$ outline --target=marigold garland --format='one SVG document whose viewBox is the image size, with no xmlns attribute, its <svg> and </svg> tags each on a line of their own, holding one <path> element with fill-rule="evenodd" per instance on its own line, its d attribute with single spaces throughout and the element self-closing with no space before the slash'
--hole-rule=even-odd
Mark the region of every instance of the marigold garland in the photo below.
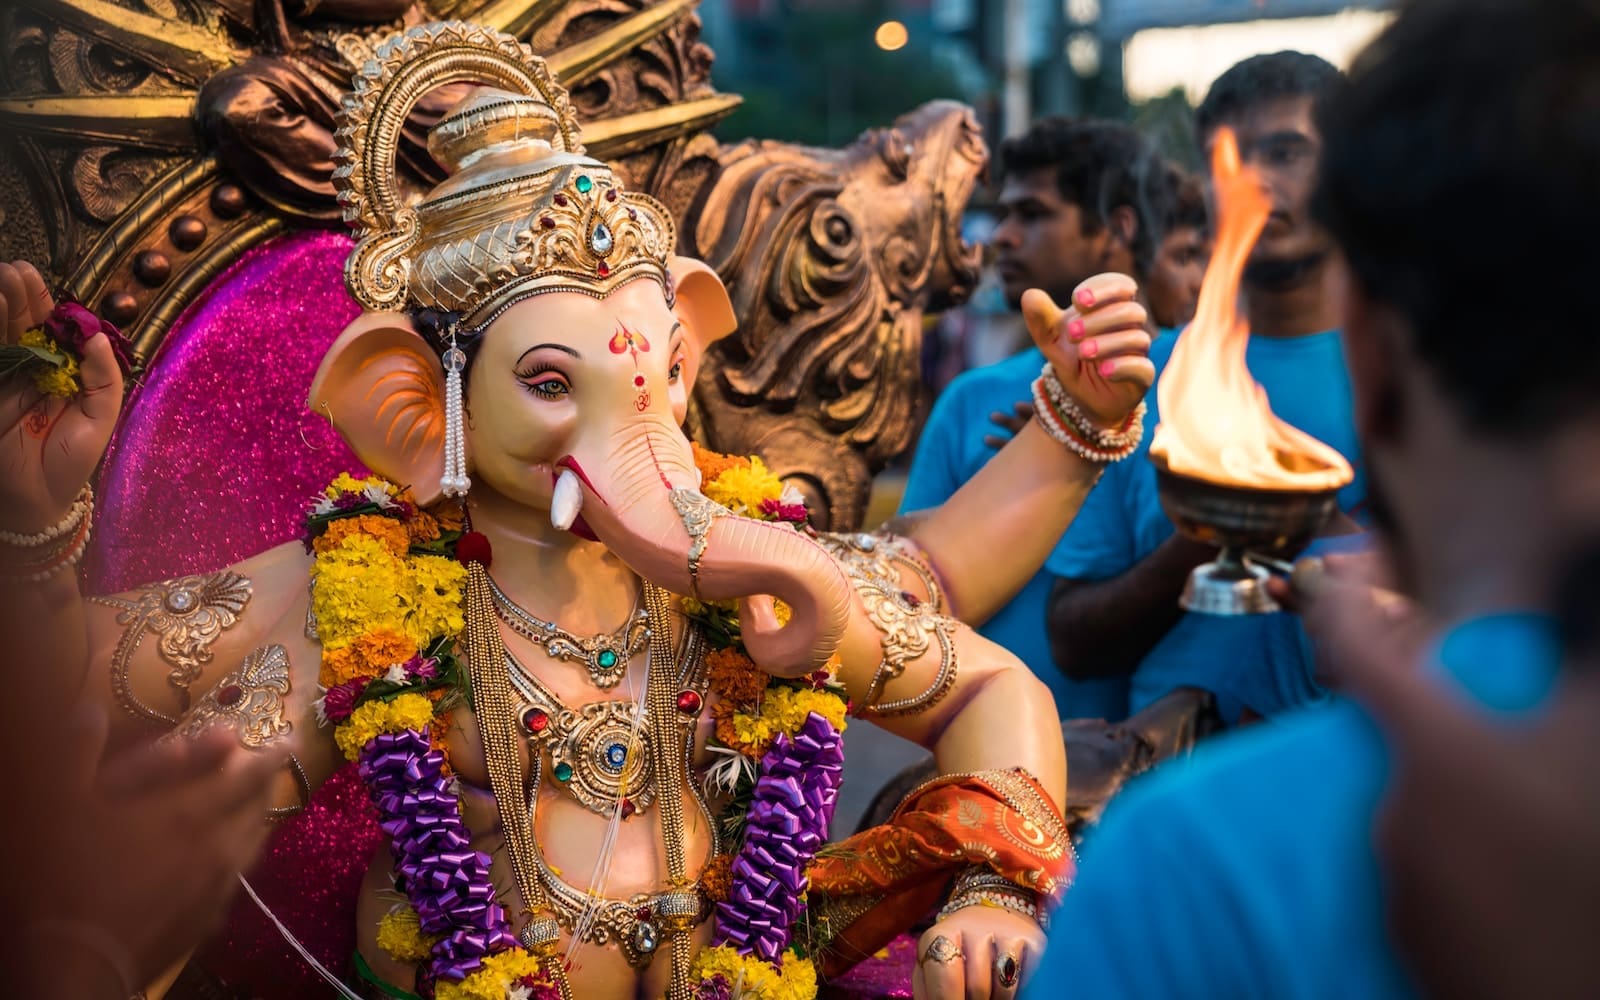
<svg viewBox="0 0 1600 1000">
<path fill-rule="evenodd" d="M 458 983 L 442 981 L 435 988 L 435 1000 L 506 1000 L 512 996 L 523 1000 L 559 1000 L 559 993 L 544 974 L 537 958 L 519 947 L 487 956 L 483 960 L 481 968 Z"/>
<path fill-rule="evenodd" d="M 811 961 L 790 950 L 783 955 L 781 967 L 754 957 L 741 955 L 733 946 L 724 945 L 702 949 L 696 960 L 695 971 L 704 981 L 720 976 L 726 984 L 739 984 L 738 1000 L 811 1000 L 817 995 L 818 987 L 815 968 Z"/>
<path fill-rule="evenodd" d="M 453 693 L 460 690 L 464 677 L 453 648 L 463 628 L 465 568 L 452 558 L 459 520 L 422 513 L 407 492 L 377 477 L 360 479 L 341 473 L 314 503 L 306 520 L 305 541 L 313 556 L 313 609 L 323 650 L 320 679 L 326 692 L 316 705 L 319 718 L 334 725 L 334 740 L 346 757 L 358 762 L 396 859 L 396 882 L 412 902 L 380 921 L 378 945 L 402 961 L 427 961 L 421 980 L 444 1000 L 524 1000 L 559 997 L 536 959 L 518 944 L 494 895 L 488 854 L 470 850 L 470 834 L 461 821 L 445 744 Z"/>
</svg>

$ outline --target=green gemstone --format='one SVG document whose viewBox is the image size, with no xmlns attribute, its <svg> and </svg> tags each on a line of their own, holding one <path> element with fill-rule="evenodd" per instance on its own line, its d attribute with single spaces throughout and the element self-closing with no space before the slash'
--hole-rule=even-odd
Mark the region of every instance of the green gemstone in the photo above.
<svg viewBox="0 0 1600 1000">
<path fill-rule="evenodd" d="M 576 179 L 575 186 L 579 192 L 585 194 L 589 193 L 593 186 L 593 181 L 588 175 L 581 175 Z"/>
<path fill-rule="evenodd" d="M 597 663 L 602 669 L 609 670 L 615 667 L 618 662 L 618 655 L 613 651 L 608 649 L 600 652 L 597 658 Z"/>
<path fill-rule="evenodd" d="M 564 783 L 569 781 L 572 777 L 573 773 L 573 769 L 571 765 L 565 762 L 557 763 L 554 769 L 554 774 L 557 780 Z"/>
</svg>

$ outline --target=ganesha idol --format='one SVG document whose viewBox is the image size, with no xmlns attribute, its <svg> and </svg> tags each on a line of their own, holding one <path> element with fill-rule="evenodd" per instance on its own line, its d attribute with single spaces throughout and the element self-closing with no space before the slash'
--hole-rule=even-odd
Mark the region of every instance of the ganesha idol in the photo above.
<svg viewBox="0 0 1600 1000">
<path fill-rule="evenodd" d="M 221 724 L 249 746 L 289 749 L 281 807 L 292 808 L 346 761 L 356 762 L 386 839 L 366 876 L 348 990 L 387 997 L 804 997 L 928 916 L 912 986 L 919 997 L 1012 996 L 1044 945 L 1043 921 L 1073 875 L 1074 855 L 1060 816 L 1068 775 L 1049 692 L 1012 656 L 970 631 L 1033 575 L 1106 464 L 1131 452 L 1152 373 L 1133 282 L 1112 274 L 1088 281 L 1066 311 L 1030 292 L 1029 325 L 1049 361 L 1036 384 L 1040 415 L 948 503 L 890 533 L 831 535 L 809 529 L 802 502 L 756 460 L 697 452 L 682 429 L 699 360 L 735 323 L 725 287 L 704 263 L 676 256 L 670 215 L 585 154 L 568 96 L 526 45 L 485 29 L 445 22 L 395 34 L 364 67 L 343 107 L 336 186 L 359 241 L 346 266 L 347 287 L 365 308 L 330 348 L 309 390 L 309 408 L 328 421 L 374 474 L 338 477 L 307 508 L 305 538 L 203 576 L 85 599 L 69 571 L 90 525 L 87 481 L 100 449 L 50 447 L 53 434 L 105 446 L 122 382 L 105 340 L 88 340 L 77 376 L 93 398 L 26 400 L 24 379 L 6 384 L 7 405 L 34 406 L 48 433 L 7 437 L 3 459 L 31 472 L 5 487 L 5 571 L 33 570 L 69 612 L 85 614 L 98 671 L 88 687 L 113 703 L 120 728 L 181 738 Z M 847 723 L 872 723 L 933 750 L 941 774 L 909 796 L 889 824 L 830 845 L 824 838 L 845 765 L 840 736 Z M 449 177 L 415 204 L 399 197 L 393 161 L 406 114 L 430 90 L 464 82 L 477 87 L 430 131 L 429 149 Z M 0 283 L 13 309 L 49 310 L 36 273 L 7 266 Z"/>
</svg>

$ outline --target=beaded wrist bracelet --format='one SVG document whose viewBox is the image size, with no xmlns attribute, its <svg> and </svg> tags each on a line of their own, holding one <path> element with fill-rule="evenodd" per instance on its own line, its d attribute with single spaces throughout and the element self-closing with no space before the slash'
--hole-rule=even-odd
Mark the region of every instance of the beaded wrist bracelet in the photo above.
<svg viewBox="0 0 1600 1000">
<path fill-rule="evenodd" d="M 1105 463 L 1119 461 L 1134 452 L 1142 438 L 1145 404 L 1141 401 L 1117 429 L 1107 429 L 1097 426 L 1062 387 L 1048 362 L 1032 386 L 1036 420 L 1051 437 L 1087 461 Z"/>
<path fill-rule="evenodd" d="M 86 552 L 93 520 L 93 491 L 86 485 L 66 515 L 54 525 L 40 532 L 28 534 L 0 531 L 0 546 L 19 551 L 23 558 L 16 561 L 4 560 L 0 574 L 12 581 L 37 582 L 76 565 Z"/>
</svg>

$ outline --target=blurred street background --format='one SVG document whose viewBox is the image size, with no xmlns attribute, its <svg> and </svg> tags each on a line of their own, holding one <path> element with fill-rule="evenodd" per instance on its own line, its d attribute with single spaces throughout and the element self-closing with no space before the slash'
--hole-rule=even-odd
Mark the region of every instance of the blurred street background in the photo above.
<svg viewBox="0 0 1600 1000">
<path fill-rule="evenodd" d="M 837 146 L 931 99 L 957 99 L 976 108 L 992 150 L 1002 138 L 1022 133 L 1037 117 L 1060 114 L 1117 119 L 1133 123 L 1151 138 L 1163 154 L 1193 168 L 1202 167 L 1191 124 L 1193 108 L 1219 73 L 1248 55 L 1291 49 L 1318 55 L 1341 67 L 1388 22 L 1392 0 L 701 0 L 704 37 L 717 54 L 713 74 L 718 90 L 741 94 L 745 102 L 717 131 L 726 142 L 755 137 Z M 988 273 L 970 303 L 930 322 L 924 346 L 928 402 L 960 371 L 997 362 L 1018 350 L 1026 336 L 1016 315 L 1008 312 L 994 277 Z M 920 749 L 863 723 L 845 734 L 851 765 L 834 825 L 836 837 L 852 831 L 871 798 L 887 778 L 923 755 Z M 894 514 L 910 455 L 877 482 L 868 521 L 875 523 Z M 979 189 L 964 219 L 967 239 L 985 242 L 994 225 L 991 190 Z"/>
</svg>

